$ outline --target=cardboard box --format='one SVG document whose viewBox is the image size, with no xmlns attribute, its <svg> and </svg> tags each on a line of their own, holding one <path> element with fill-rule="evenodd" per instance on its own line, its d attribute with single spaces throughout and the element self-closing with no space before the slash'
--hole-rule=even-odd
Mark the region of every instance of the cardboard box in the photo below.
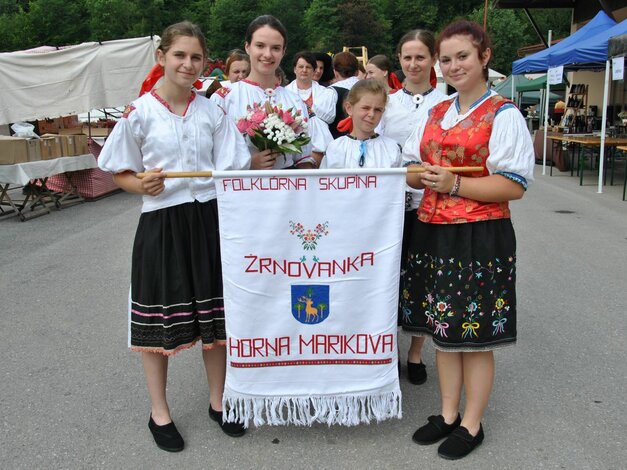
<svg viewBox="0 0 627 470">
<path fill-rule="evenodd" d="M 87 135 L 87 136 L 91 135 L 93 137 L 107 137 L 110 133 L 112 129 L 111 128 L 103 127 L 87 126 L 83 126 L 83 134 Z"/>
<path fill-rule="evenodd" d="M 41 160 L 41 147 L 39 139 L 27 139 L 26 141 L 28 157 L 29 162 Z"/>
<path fill-rule="evenodd" d="M 59 137 L 61 141 L 62 151 L 63 156 L 76 156 L 85 154 L 89 153 L 88 144 L 88 137 L 82 134 L 80 135 L 60 135 Z"/>
<path fill-rule="evenodd" d="M 78 126 L 80 127 L 65 128 L 59 129 L 59 135 L 81 135 L 83 134 L 83 130 L 82 126 Z"/>
<path fill-rule="evenodd" d="M 63 128 L 63 122 L 62 118 L 57 118 L 53 119 L 38 120 L 37 122 L 36 131 L 40 136 L 46 134 L 54 134 L 58 133 L 59 128 Z"/>
<path fill-rule="evenodd" d="M 78 115 L 70 115 L 68 116 L 64 116 L 60 119 L 62 119 L 62 128 L 66 129 L 69 128 L 74 128 L 82 126 L 78 118 Z"/>
<path fill-rule="evenodd" d="M 48 160 L 61 157 L 62 155 L 62 151 L 61 136 L 52 136 L 48 135 L 44 136 L 40 139 L 41 157 L 42 160 Z"/>
<path fill-rule="evenodd" d="M 26 139 L 6 136 L 0 136 L 0 164 L 10 165 L 18 163 L 28 162 L 28 152 Z"/>
</svg>

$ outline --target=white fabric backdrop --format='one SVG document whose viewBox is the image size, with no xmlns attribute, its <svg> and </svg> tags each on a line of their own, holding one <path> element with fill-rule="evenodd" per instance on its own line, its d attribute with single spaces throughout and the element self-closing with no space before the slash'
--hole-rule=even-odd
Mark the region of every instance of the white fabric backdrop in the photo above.
<svg viewBox="0 0 627 470">
<path fill-rule="evenodd" d="M 109 41 L 85 43 L 51 52 L 39 53 L 20 52 L 0 53 L 0 123 L 49 118 L 88 111 L 95 108 L 122 106 L 137 97 L 141 83 L 155 62 L 155 51 L 161 39 L 157 36 Z"/>
<path fill-rule="evenodd" d="M 227 420 L 247 423 L 252 419 L 255 424 L 311 424 L 315 422 L 349 425 L 401 416 L 401 398 L 397 369 L 396 330 L 405 180 L 405 169 L 371 170 L 347 170 L 214 172 L 218 194 L 227 338 L 227 373 L 224 400 Z"/>
</svg>

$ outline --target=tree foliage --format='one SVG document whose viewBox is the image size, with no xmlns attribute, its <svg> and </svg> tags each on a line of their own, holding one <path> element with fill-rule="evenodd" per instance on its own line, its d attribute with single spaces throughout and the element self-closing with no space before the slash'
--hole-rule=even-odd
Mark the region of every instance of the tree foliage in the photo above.
<svg viewBox="0 0 627 470">
<path fill-rule="evenodd" d="M 45 44 L 54 46 L 79 43 L 90 40 L 106 40 L 159 34 L 169 24 L 186 19 L 199 23 L 207 38 L 210 54 L 214 57 L 222 57 L 233 48 L 243 48 L 245 31 L 250 21 L 260 14 L 272 14 L 281 20 L 288 31 L 288 48 L 283 65 L 287 73 L 291 72 L 291 58 L 298 50 L 339 51 L 344 46 L 367 46 L 370 56 L 380 53 L 388 54 L 393 60 L 396 43 L 404 33 L 414 28 L 426 28 L 438 33 L 448 22 L 460 17 L 468 17 L 482 24 L 484 0 L 448 0 L 444 3 L 430 0 L 132 0 L 0 0 L 0 51 L 21 50 Z M 488 19 L 488 30 L 494 41 L 493 68 L 507 74 L 511 68 L 511 62 L 517 58 L 516 50 L 525 45 L 539 43 L 539 39 L 521 10 L 490 9 Z M 570 35 L 571 9 L 533 9 L 532 15 L 544 35 L 551 28 L 555 39 Z"/>
<path fill-rule="evenodd" d="M 214 56 L 225 57 L 228 52 L 235 48 L 243 49 L 245 40 L 245 32 L 248 25 L 254 18 L 258 16 L 258 2 L 254 0 L 216 0 L 210 11 L 209 28 L 206 32 L 207 40 L 209 49 Z"/>
</svg>

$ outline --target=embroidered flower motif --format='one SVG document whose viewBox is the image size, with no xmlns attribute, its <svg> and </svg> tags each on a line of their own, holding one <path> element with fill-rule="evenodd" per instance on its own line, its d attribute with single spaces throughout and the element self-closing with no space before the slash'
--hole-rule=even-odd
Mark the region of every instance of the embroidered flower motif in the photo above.
<svg viewBox="0 0 627 470">
<path fill-rule="evenodd" d="M 446 302 L 440 301 L 436 304 L 436 309 L 440 312 L 442 313 L 446 311 L 448 309 L 448 305 Z"/>
<path fill-rule="evenodd" d="M 496 302 L 495 303 L 495 308 L 499 310 L 502 310 L 505 305 L 505 301 L 501 298 L 497 298 Z"/>
<path fill-rule="evenodd" d="M 323 224 L 318 224 L 313 230 L 309 229 L 305 230 L 304 226 L 300 223 L 294 223 L 293 221 L 289 221 L 290 227 L 290 234 L 295 235 L 302 241 L 303 248 L 306 250 L 316 250 L 318 240 L 329 233 L 328 228 L 328 221 Z"/>
<path fill-rule="evenodd" d="M 266 88 L 264 91 L 265 95 L 269 97 L 269 98 L 275 95 L 275 90 L 272 88 Z"/>
</svg>

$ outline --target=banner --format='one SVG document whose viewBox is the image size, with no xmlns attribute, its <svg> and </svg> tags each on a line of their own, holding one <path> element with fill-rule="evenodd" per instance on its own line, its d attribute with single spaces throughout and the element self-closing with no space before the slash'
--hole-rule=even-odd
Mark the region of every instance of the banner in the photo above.
<svg viewBox="0 0 627 470">
<path fill-rule="evenodd" d="M 226 421 L 276 425 L 289 424 L 310 425 L 315 422 L 348 425 L 401 417 L 401 394 L 398 380 L 396 339 L 401 244 L 404 209 L 405 169 L 354 170 L 306 170 L 214 172 L 218 197 L 227 338 L 227 370 L 223 404 Z"/>
</svg>

